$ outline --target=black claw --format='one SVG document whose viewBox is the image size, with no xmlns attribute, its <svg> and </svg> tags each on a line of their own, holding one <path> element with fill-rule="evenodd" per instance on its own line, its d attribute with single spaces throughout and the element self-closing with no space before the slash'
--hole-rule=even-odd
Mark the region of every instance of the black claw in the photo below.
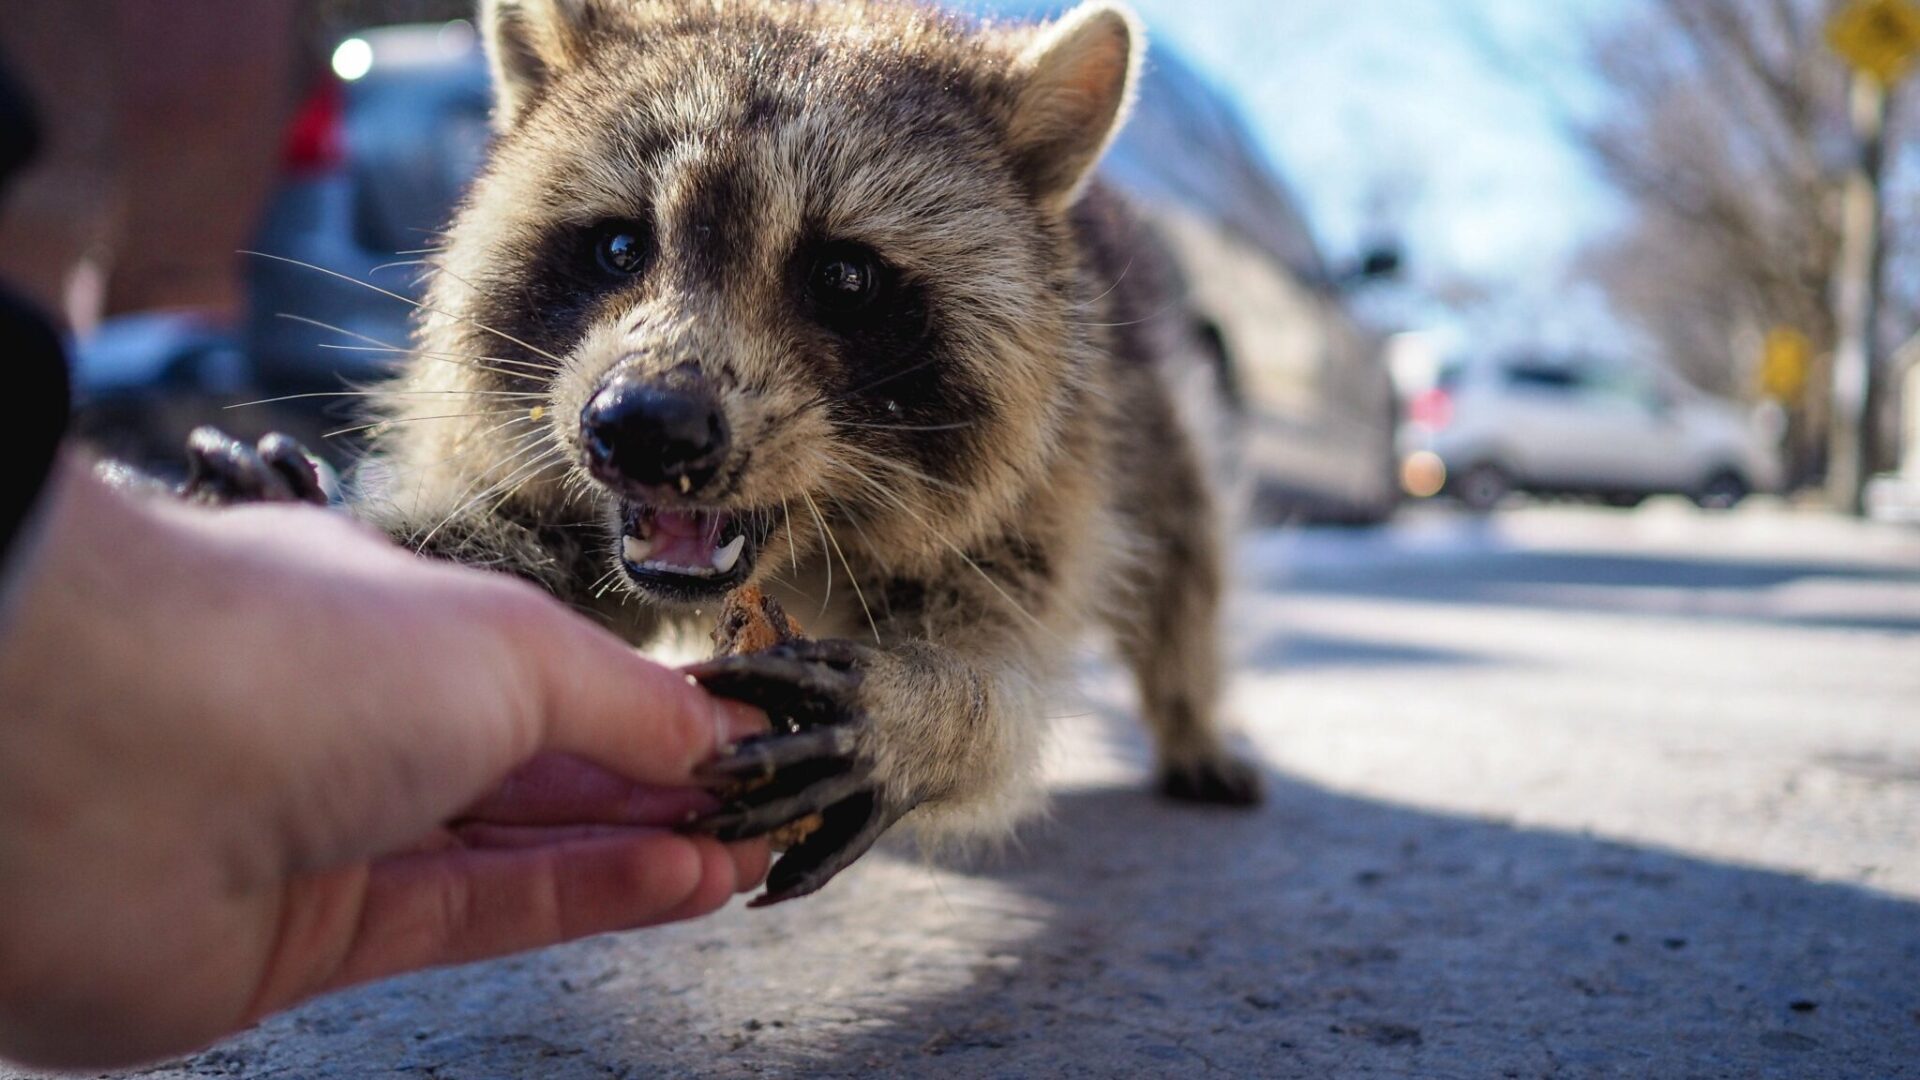
<svg viewBox="0 0 1920 1080">
<path fill-rule="evenodd" d="M 708 691 L 763 708 L 776 723 L 776 733 L 751 740 L 700 772 L 701 781 L 732 790 L 723 809 L 685 827 L 730 841 L 764 835 L 818 813 L 823 823 L 781 857 L 769 874 L 767 890 L 753 905 L 766 906 L 814 893 L 864 854 L 906 811 L 881 794 L 873 782 L 873 761 L 861 752 L 870 721 L 861 698 L 862 667 L 872 651 L 846 640 L 793 641 L 755 654 L 719 658 L 687 670 Z"/>
<path fill-rule="evenodd" d="M 758 707 L 778 718 L 790 718 L 806 726 L 830 723 L 856 709 L 859 673 L 787 656 L 778 649 L 765 653 L 729 657 L 702 663 L 686 670 L 709 692 Z"/>
<path fill-rule="evenodd" d="M 294 500 L 322 506 L 328 505 L 330 500 L 314 457 L 299 441 L 280 433 L 270 433 L 262 438 L 257 445 L 257 452 L 262 461 L 284 481 Z"/>
<path fill-rule="evenodd" d="M 801 733 L 756 738 L 742 743 L 733 754 L 707 764 L 696 770 L 694 778 L 702 784 L 719 785 L 769 782 L 782 770 L 822 759 L 834 759 L 850 761 L 857 747 L 857 733 L 845 726 L 825 726 Z"/>
<path fill-rule="evenodd" d="M 752 806 L 761 792 L 754 792 L 723 810 L 690 823 L 687 830 L 713 835 L 726 842 L 750 839 L 765 835 L 816 813 L 825 814 L 838 804 L 851 798 L 868 797 L 869 778 L 863 773 L 851 773 L 828 779 L 811 785 L 795 795 L 774 798 Z"/>
<path fill-rule="evenodd" d="M 182 496 L 193 500 L 221 504 L 241 502 L 278 502 L 291 500 L 292 493 L 285 480 L 262 460 L 256 450 L 215 429 L 203 427 L 191 432 L 188 443 L 189 476 L 181 491 Z"/>
<path fill-rule="evenodd" d="M 254 448 L 210 427 L 201 427 L 190 433 L 187 449 L 189 476 L 178 492 L 185 499 L 217 505 L 263 502 L 306 502 L 326 506 L 328 499 L 314 460 L 296 440 L 284 435 L 268 435 Z"/>
<path fill-rule="evenodd" d="M 869 790 L 825 810 L 823 826 L 780 858 L 769 873 L 764 893 L 751 902 L 752 907 L 761 908 L 807 896 L 821 889 L 834 877 L 866 853 L 884 832 L 906 814 L 912 807 L 894 807 Z"/>
</svg>

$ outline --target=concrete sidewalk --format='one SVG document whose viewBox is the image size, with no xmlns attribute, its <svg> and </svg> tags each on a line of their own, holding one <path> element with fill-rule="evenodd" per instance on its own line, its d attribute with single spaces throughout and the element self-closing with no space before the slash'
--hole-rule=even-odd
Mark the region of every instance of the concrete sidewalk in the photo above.
<svg viewBox="0 0 1920 1080">
<path fill-rule="evenodd" d="M 1915 535 L 1767 512 L 1711 517 L 1659 505 L 1633 515 L 1561 510 L 1524 511 L 1489 526 L 1421 519 L 1389 532 L 1268 534 L 1250 544 L 1235 625 L 1245 656 L 1233 703 L 1271 774 L 1272 801 L 1255 814 L 1174 809 L 1145 795 L 1146 753 L 1117 675 L 1091 662 L 1085 703 L 1063 705 L 1052 818 L 996 857 L 936 863 L 900 845 L 869 858 L 814 900 L 385 984 L 310 1006 L 212 1052 L 137 1075 L 338 1077 L 963 1076 L 1881 1077 L 1920 1076 L 1920 542 Z"/>
</svg>

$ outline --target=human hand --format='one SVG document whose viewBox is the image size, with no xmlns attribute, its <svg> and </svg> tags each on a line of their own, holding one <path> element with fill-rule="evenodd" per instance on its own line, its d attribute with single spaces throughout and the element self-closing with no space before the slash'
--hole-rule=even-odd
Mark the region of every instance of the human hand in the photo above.
<svg viewBox="0 0 1920 1080">
<path fill-rule="evenodd" d="M 46 529 L 0 637 L 0 1054 L 47 1065 L 112 1065 L 194 1048 L 316 993 L 415 968 L 474 960 L 589 935 L 704 915 L 761 881 L 769 858 L 764 843 L 724 845 L 665 829 L 704 806 L 689 771 L 763 722 L 758 713 L 713 699 L 522 582 L 414 558 L 338 516 L 312 509 L 252 508 L 216 513 L 127 498 L 97 485 L 75 460 L 64 463 L 44 516 Z"/>
</svg>

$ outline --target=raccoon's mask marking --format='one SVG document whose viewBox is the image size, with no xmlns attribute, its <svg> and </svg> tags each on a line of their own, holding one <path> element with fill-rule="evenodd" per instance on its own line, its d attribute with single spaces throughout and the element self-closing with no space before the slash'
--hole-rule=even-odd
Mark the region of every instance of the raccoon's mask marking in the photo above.
<svg viewBox="0 0 1920 1080">
<path fill-rule="evenodd" d="M 979 30 L 905 5 L 759 4 L 750 38 L 710 3 L 621 0 L 486 0 L 482 14 L 497 86 L 501 146 L 466 215 L 505 224 L 455 230 L 475 244 L 476 319 L 566 360 L 548 386 L 555 432 L 600 500 L 626 582 L 654 602 L 701 603 L 752 578 L 768 552 L 820 551 L 843 522 L 858 522 L 863 543 L 903 558 L 967 541 L 1045 476 L 1069 397 L 1079 391 L 1065 218 L 1127 108 L 1140 36 L 1120 10 L 1090 3 L 1048 28 Z M 882 8 L 902 39 L 876 40 L 874 8 Z M 939 39 L 942 49 L 913 45 L 913 33 Z"/>
</svg>

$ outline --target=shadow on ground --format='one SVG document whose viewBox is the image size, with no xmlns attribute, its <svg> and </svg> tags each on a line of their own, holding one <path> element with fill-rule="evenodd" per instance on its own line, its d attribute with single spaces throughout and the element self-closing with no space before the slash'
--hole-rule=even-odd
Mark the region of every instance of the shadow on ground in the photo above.
<svg viewBox="0 0 1920 1080">
<path fill-rule="evenodd" d="M 1399 809 L 1275 778 L 1272 807 L 1251 817 L 1175 811 L 1132 791 L 1094 790 L 1060 798 L 1054 826 L 994 876 L 1047 904 L 1055 919 L 1018 950 L 1018 962 L 984 971 L 970 993 L 912 1006 L 912 1022 L 821 1066 L 850 1069 L 877 1053 L 906 1066 L 912 1047 L 976 1074 L 1217 1070 L 1242 1076 L 1354 1074 L 1368 1068 L 1389 1074 L 1473 1076 L 1891 1076 L 1920 1071 L 1920 907 L 1857 890 L 1583 838 Z"/>
<path fill-rule="evenodd" d="M 1681 556 L 1604 554 L 1565 551 L 1480 550 L 1451 556 L 1413 551 L 1401 558 L 1358 565 L 1312 565 L 1270 573 L 1263 584 L 1292 593 L 1469 606 L 1496 605 L 1541 609 L 1739 620 L 1798 627 L 1920 633 L 1920 607 L 1910 603 L 1884 612 L 1797 610 L 1763 602 L 1769 592 L 1800 586 L 1837 586 L 1852 591 L 1880 586 L 1920 591 L 1920 570 L 1805 560 L 1719 560 Z"/>
<path fill-rule="evenodd" d="M 765 912 L 734 911 L 688 926 L 606 938 L 515 960 L 404 979 L 314 1004 L 208 1054 L 150 1071 L 151 1076 L 441 1077 L 931 1076 L 1920 1077 L 1920 903 L 1852 887 L 1509 822 L 1461 817 L 1349 795 L 1272 771 L 1269 804 L 1250 814 L 1173 808 L 1131 787 L 1076 787 L 1057 793 L 1051 820 L 999 859 L 929 868 L 898 844 L 869 857 L 818 897 Z M 1911 587 L 1920 574 L 1796 560 L 1730 565 L 1684 558 L 1494 552 L 1296 567 L 1284 587 L 1299 593 L 1568 610 L 1584 607 L 1811 625 L 1817 615 L 1768 607 L 1673 612 L 1648 590 L 1761 592 L 1819 580 Z M 1257 641 L 1256 667 L 1353 667 L 1502 665 L 1500 657 L 1343 637 L 1284 634 Z M 1142 776 L 1147 753 L 1132 724 L 1111 716 L 1086 722 Z M 1920 784 L 1911 769 L 1868 756 L 1845 760 L 1876 783 Z M 1880 620 L 1836 612 L 1858 628 L 1920 630 L 1920 615 Z"/>
<path fill-rule="evenodd" d="M 1067 791 L 1022 848 L 948 887 L 953 901 L 897 886 L 927 875 L 897 850 L 857 868 L 819 898 L 762 913 L 734 912 L 695 927 L 606 939 L 521 960 L 421 976 L 320 1003 L 224 1048 L 152 1075 L 538 1077 L 780 1074 L 950 1076 L 1262 1075 L 1847 1077 L 1920 1075 L 1920 906 L 1865 891 L 1565 834 L 1431 813 L 1348 797 L 1275 774 L 1269 805 L 1253 813 L 1175 809 L 1131 788 Z M 964 886 L 991 886 L 984 901 Z"/>
<path fill-rule="evenodd" d="M 1920 1076 L 1920 907 L 1860 890 L 1584 838 L 1401 809 L 1274 777 L 1272 805 L 1255 815 L 1173 810 L 1134 790 L 1089 790 L 1061 797 L 1052 826 L 991 876 L 1043 904 L 1051 919 L 1008 954 L 983 965 L 967 991 L 938 1000 L 905 1002 L 891 1025 L 806 1064 L 829 1074 L 872 1068 L 943 1075 L 1092 1075 L 1219 1072 L 1232 1075 L 1685 1076 Z"/>
</svg>

